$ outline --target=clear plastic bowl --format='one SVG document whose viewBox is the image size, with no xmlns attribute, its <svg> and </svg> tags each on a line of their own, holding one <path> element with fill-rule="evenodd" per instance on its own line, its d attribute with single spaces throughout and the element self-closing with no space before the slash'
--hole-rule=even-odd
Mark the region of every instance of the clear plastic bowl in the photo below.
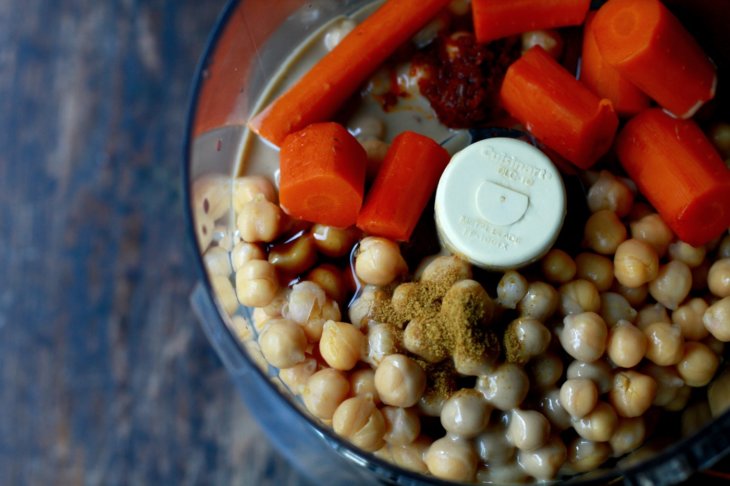
<svg viewBox="0 0 730 486">
<path fill-rule="evenodd" d="M 196 233 L 196 214 L 193 204 L 192 187 L 195 180 L 207 174 L 231 175 L 236 161 L 240 155 L 248 118 L 259 94 L 292 48 L 329 20 L 339 15 L 352 13 L 370 2 L 365 0 L 280 0 L 273 5 L 269 0 L 230 0 L 217 21 L 195 75 L 185 137 L 184 183 L 185 209 L 190 243 L 194 246 L 193 264 L 198 268 L 200 280 L 191 297 L 193 306 L 208 337 L 224 363 L 248 408 L 262 426 L 272 443 L 307 477 L 321 484 L 341 484 L 379 481 L 400 484 L 448 484 L 443 481 L 404 470 L 358 449 L 313 418 L 279 380 L 274 370 L 263 364 L 256 340 L 240 340 L 232 319 L 214 293 L 210 277 L 206 271 Z M 730 451 L 730 411 L 701 426 L 692 436 L 674 440 L 660 437 L 644 446 L 630 457 L 609 463 L 598 470 L 572 478 L 568 482 L 585 484 L 623 481 L 628 484 L 675 484 L 714 464 Z M 717 35 L 718 55 L 726 57 L 730 38 L 722 28 L 730 22 L 730 16 L 721 3 L 709 0 L 690 5 L 697 9 L 699 21 L 709 23 L 704 34 Z M 250 309 L 240 308 L 236 311 L 238 322 L 250 321 Z"/>
</svg>

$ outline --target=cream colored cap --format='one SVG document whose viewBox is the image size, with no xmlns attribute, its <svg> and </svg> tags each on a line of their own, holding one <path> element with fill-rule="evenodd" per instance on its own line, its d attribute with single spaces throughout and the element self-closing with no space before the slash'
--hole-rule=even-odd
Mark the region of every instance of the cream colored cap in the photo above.
<svg viewBox="0 0 730 486">
<path fill-rule="evenodd" d="M 451 160 L 440 179 L 436 193 L 435 210 L 436 224 L 442 244 L 450 251 L 483 268 L 504 270 L 521 267 L 540 258 L 552 247 L 561 229 L 566 212 L 566 196 L 562 179 L 558 171 L 547 156 L 530 144 L 516 139 L 499 137 L 479 141 L 458 152 Z"/>
</svg>

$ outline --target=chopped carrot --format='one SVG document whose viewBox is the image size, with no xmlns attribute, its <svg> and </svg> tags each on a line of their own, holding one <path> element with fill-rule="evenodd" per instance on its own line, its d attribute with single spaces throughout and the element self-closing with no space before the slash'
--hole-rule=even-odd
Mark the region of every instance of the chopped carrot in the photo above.
<svg viewBox="0 0 730 486">
<path fill-rule="evenodd" d="M 343 104 L 377 68 L 383 61 L 412 36 L 443 8 L 448 5 L 450 0 L 418 0 L 417 5 L 411 0 L 389 0 L 360 24 L 285 93 L 249 121 L 249 128 L 278 147 L 288 134 L 301 129 L 312 123 L 330 120 Z"/>
<path fill-rule="evenodd" d="M 717 78 L 714 65 L 696 41 L 675 16 L 658 0 L 609 0 L 596 12 L 593 29 L 597 45 L 605 61 L 614 67 L 626 78 L 646 93 L 664 108 L 679 118 L 689 118 L 707 101 L 714 97 Z"/>
<path fill-rule="evenodd" d="M 501 102 L 508 112 L 522 123 L 541 142 L 580 168 L 586 169 L 593 165 L 611 146 L 618 124 L 618 119 L 609 101 L 598 97 L 551 57 L 539 46 L 533 46 L 508 68 L 500 92 Z"/>
<path fill-rule="evenodd" d="M 446 150 L 430 138 L 407 130 L 400 134 L 393 140 L 374 182 L 368 193 L 365 203 L 357 220 L 357 226 L 367 233 L 385 237 L 398 241 L 408 241 L 429 199 L 435 190 L 438 181 L 450 158 Z"/>
<path fill-rule="evenodd" d="M 474 29 L 478 42 L 485 43 L 496 39 L 535 30 L 577 25 L 582 23 L 590 7 L 590 0 L 473 0 L 472 5 Z"/>
<path fill-rule="evenodd" d="M 626 79 L 614 68 L 604 60 L 597 46 L 593 29 L 593 21 L 594 13 L 589 13 L 584 26 L 580 75 L 580 80 L 600 97 L 609 99 L 612 103 L 615 110 L 619 115 L 634 115 L 649 107 L 650 101 L 649 97 L 631 82 Z"/>
<path fill-rule="evenodd" d="M 346 227 L 354 225 L 363 200 L 365 175 L 367 156 L 361 145 L 343 126 L 333 122 L 326 122 L 311 125 L 286 137 L 280 149 L 280 174 L 279 193 L 280 205 L 287 214 L 306 221 L 316 222 L 335 227 Z"/>
<path fill-rule="evenodd" d="M 676 119 L 659 109 L 647 109 L 630 120 L 617 137 L 616 150 L 621 163 L 640 191 L 654 207 L 679 238 L 693 246 L 700 246 L 719 236 L 730 227 L 730 172 L 710 141 L 693 121 Z"/>
</svg>

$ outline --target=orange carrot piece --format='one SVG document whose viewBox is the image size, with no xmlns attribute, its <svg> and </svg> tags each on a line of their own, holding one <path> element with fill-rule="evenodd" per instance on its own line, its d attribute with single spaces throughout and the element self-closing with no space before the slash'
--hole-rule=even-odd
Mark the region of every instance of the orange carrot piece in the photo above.
<svg viewBox="0 0 730 486">
<path fill-rule="evenodd" d="M 597 45 L 604 59 L 613 66 L 626 78 L 646 93 L 664 108 L 679 118 L 689 118 L 707 101 L 714 97 L 717 79 L 715 67 L 696 41 L 675 16 L 658 0 L 609 0 L 596 12 L 593 28 Z"/>
<path fill-rule="evenodd" d="M 594 13 L 588 13 L 584 27 L 580 75 L 580 80 L 600 97 L 609 99 L 612 103 L 615 110 L 619 115 L 634 115 L 649 107 L 650 101 L 649 97 L 631 82 L 626 79 L 614 68 L 604 60 L 596 43 L 593 27 L 593 21 Z"/>
<path fill-rule="evenodd" d="M 551 57 L 539 46 L 533 46 L 507 69 L 500 92 L 501 102 L 508 112 L 522 123 L 537 139 L 572 163 L 584 169 L 590 168 L 610 147 L 618 125 L 618 119 L 609 101 L 598 97 Z"/>
<path fill-rule="evenodd" d="M 590 0 L 472 0 L 472 6 L 474 29 L 477 40 L 482 43 L 509 36 L 535 30 L 577 25 L 582 23 L 590 7 Z"/>
<path fill-rule="evenodd" d="M 279 198 L 281 207 L 287 214 L 300 219 L 336 227 L 346 227 L 354 225 L 363 200 L 367 154 L 358 141 L 342 126 L 333 122 L 326 122 L 311 125 L 286 137 L 280 149 L 280 171 Z"/>
<path fill-rule="evenodd" d="M 249 121 L 249 127 L 256 133 L 278 146 L 288 134 L 301 129 L 310 124 L 329 120 L 343 104 L 376 69 L 383 62 L 401 45 L 411 37 L 444 7 L 448 5 L 450 0 L 389 0 L 360 24 L 285 93 Z"/>
<path fill-rule="evenodd" d="M 719 236 L 730 227 L 730 171 L 703 132 L 693 121 L 676 119 L 657 108 L 646 110 L 630 120 L 617 137 L 616 150 L 621 163 L 640 191 L 654 207 L 679 238 L 694 246 L 700 246 Z"/>
<path fill-rule="evenodd" d="M 439 179 L 450 159 L 448 152 L 432 139 L 414 132 L 407 131 L 398 135 L 391 144 L 374 182 L 368 193 L 365 203 L 357 219 L 357 227 L 369 234 L 386 237 L 398 241 L 408 241 L 429 199 L 435 190 Z"/>
</svg>

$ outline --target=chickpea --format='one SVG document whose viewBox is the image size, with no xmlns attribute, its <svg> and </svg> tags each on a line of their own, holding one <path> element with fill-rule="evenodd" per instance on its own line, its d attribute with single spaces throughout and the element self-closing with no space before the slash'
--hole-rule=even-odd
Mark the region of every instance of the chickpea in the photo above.
<svg viewBox="0 0 730 486">
<path fill-rule="evenodd" d="M 710 334 L 720 341 L 725 342 L 730 342 L 730 297 L 724 297 L 724 298 L 712 304 L 705 312 L 703 316 L 703 322 Z"/>
<path fill-rule="evenodd" d="M 528 281 L 520 274 L 513 270 L 508 270 L 499 281 L 497 288 L 497 302 L 503 307 L 511 309 L 515 309 L 517 305 L 523 298 L 526 294 L 528 289 Z"/>
<path fill-rule="evenodd" d="M 384 357 L 375 372 L 375 385 L 382 402 L 388 405 L 403 407 L 409 407 L 415 405 L 421 397 L 426 387 L 426 376 L 423 368 L 411 358 L 400 354 L 395 354 Z"/>
<path fill-rule="evenodd" d="M 672 322 L 666 308 L 660 303 L 654 304 L 647 304 L 638 311 L 635 321 L 636 326 L 643 330 L 650 325 L 657 322 L 671 323 Z"/>
<path fill-rule="evenodd" d="M 357 364 L 364 351 L 365 345 L 365 336 L 356 328 L 348 323 L 329 320 L 324 325 L 319 346 L 319 350 L 322 357 L 329 366 L 335 369 L 342 370 L 350 370 Z"/>
<path fill-rule="evenodd" d="M 684 354 L 677 366 L 677 370 L 680 376 L 688 386 L 695 387 L 701 387 L 707 385 L 713 377 L 719 366 L 719 357 L 707 346 L 699 342 L 687 342 L 684 347 Z"/>
<path fill-rule="evenodd" d="M 263 198 L 258 198 L 243 205 L 237 217 L 237 227 L 243 240 L 247 242 L 270 242 L 276 239 L 280 234 L 283 228 L 283 223 L 284 217 L 280 207 L 276 204 Z"/>
<path fill-rule="evenodd" d="M 642 241 L 650 245 L 660 257 L 664 255 L 673 239 L 674 235 L 670 228 L 658 214 L 652 213 L 630 223 L 631 238 L 637 240 Z"/>
<path fill-rule="evenodd" d="M 618 424 L 618 416 L 612 406 L 607 403 L 599 401 L 593 410 L 587 415 L 579 419 L 574 419 L 573 424 L 574 428 L 579 435 L 586 439 L 598 442 L 605 442 L 609 440 L 615 431 Z"/>
<path fill-rule="evenodd" d="M 692 284 L 692 279 L 691 272 L 688 266 L 680 261 L 673 260 L 665 265 L 661 266 L 655 279 L 649 283 L 649 292 L 656 300 L 670 310 L 675 310 L 684 300 L 690 292 Z"/>
<path fill-rule="evenodd" d="M 519 406 L 525 398 L 529 390 L 529 380 L 527 375 L 519 366 L 508 363 L 504 363 L 496 368 L 492 373 L 479 377 L 475 388 L 483 394 L 485 398 L 491 405 L 500 410 L 510 410 Z"/>
<path fill-rule="evenodd" d="M 592 362 L 598 360 L 605 352 L 608 331 L 605 323 L 602 317 L 593 312 L 584 312 L 584 313 L 568 315 L 563 319 L 564 325 L 562 331 L 559 335 L 561 344 L 564 350 L 574 358 L 586 362 Z"/>
<path fill-rule="evenodd" d="M 315 416 L 321 419 L 327 420 L 332 419 L 336 409 L 347 397 L 349 390 L 349 381 L 342 372 L 329 368 L 325 368 L 316 372 L 308 379 L 303 391 L 302 396 L 303 401 L 307 409 Z"/>
<path fill-rule="evenodd" d="M 678 392 L 684 385 L 684 381 L 679 375 L 675 366 L 660 366 L 653 363 L 648 363 L 641 367 L 641 372 L 654 378 L 657 384 L 657 392 L 652 404 L 661 407 L 665 407 L 677 397 Z"/>
<path fill-rule="evenodd" d="M 266 259 L 266 255 L 259 245 L 242 241 L 241 241 L 236 244 L 231 252 L 230 258 L 233 271 L 239 271 L 243 264 L 251 260 L 262 260 Z"/>
<path fill-rule="evenodd" d="M 597 289 L 591 281 L 579 279 L 567 283 L 561 286 L 559 290 L 560 300 L 560 308 L 563 315 L 576 314 L 587 312 L 599 312 L 601 305 L 601 299 Z"/>
<path fill-rule="evenodd" d="M 710 408 L 713 417 L 717 417 L 726 412 L 730 407 L 730 368 L 725 368 L 721 373 L 709 386 L 707 395 Z"/>
<path fill-rule="evenodd" d="M 529 285 L 526 293 L 523 298 L 519 301 L 517 308 L 521 316 L 526 317 L 530 317 L 544 322 L 556 312 L 559 302 L 559 298 L 557 290 L 549 284 L 542 282 L 534 282 Z"/>
<path fill-rule="evenodd" d="M 507 438 L 516 447 L 521 450 L 531 451 L 542 447 L 548 440 L 550 433 L 550 424 L 547 418 L 538 411 L 514 409 L 511 414 L 510 421 L 507 430 Z"/>
<path fill-rule="evenodd" d="M 608 171 L 604 170 L 600 172 L 599 178 L 590 186 L 587 195 L 587 201 L 590 211 L 594 213 L 601 210 L 611 210 L 619 217 L 623 217 L 628 215 L 633 205 L 634 198 L 634 194 L 630 187 L 623 181 Z"/>
<path fill-rule="evenodd" d="M 639 364 L 646 354 L 648 346 L 648 339 L 642 330 L 627 321 L 622 320 L 609 330 L 607 353 L 610 360 L 616 365 L 623 368 L 631 368 Z"/>
<path fill-rule="evenodd" d="M 407 266 L 396 243 L 388 239 L 377 237 L 366 237 L 361 241 L 355 257 L 355 271 L 359 279 L 368 284 L 378 285 L 382 286 L 391 283 L 399 276 L 407 271 Z"/>
<path fill-rule="evenodd" d="M 704 261 L 706 254 L 706 249 L 704 246 L 696 247 L 690 245 L 680 240 L 677 240 L 670 244 L 668 248 L 669 255 L 672 260 L 680 261 L 689 267 L 694 268 L 700 265 Z"/>
<path fill-rule="evenodd" d="M 552 352 L 547 352 L 533 358 L 528 364 L 527 369 L 529 373 L 532 386 L 540 390 L 545 390 L 554 386 L 561 377 L 564 369 L 564 365 L 560 356 Z"/>
<path fill-rule="evenodd" d="M 619 457 L 631 451 L 636 449 L 643 443 L 646 436 L 646 425 L 643 417 L 635 417 L 631 418 L 620 418 L 617 427 L 609 441 L 614 457 Z"/>
<path fill-rule="evenodd" d="M 335 258 L 347 255 L 355 244 L 359 236 L 359 232 L 355 227 L 345 228 L 338 228 L 317 223 L 312 226 L 311 233 L 316 247 L 319 252 L 327 256 Z"/>
<path fill-rule="evenodd" d="M 600 297 L 601 303 L 600 314 L 609 327 L 615 326 L 618 322 L 623 321 L 633 322 L 637 315 L 637 312 L 623 295 L 613 292 L 603 292 Z"/>
<path fill-rule="evenodd" d="M 540 408 L 544 415 L 547 417 L 551 424 L 551 428 L 556 431 L 562 431 L 571 427 L 571 416 L 565 409 L 560 402 L 560 389 L 554 388 L 544 394 L 540 400 Z"/>
<path fill-rule="evenodd" d="M 235 277 L 236 285 L 236 294 L 241 304 L 252 307 L 264 307 L 273 301 L 277 294 L 279 289 L 279 283 L 275 268 L 267 260 L 251 260 L 242 265 Z"/>
<path fill-rule="evenodd" d="M 551 333 L 540 321 L 529 318 L 518 318 L 510 323 L 504 333 L 504 347 L 507 360 L 519 364 L 524 364 L 532 358 L 545 352 L 551 340 Z"/>
<path fill-rule="evenodd" d="M 613 384 L 613 373 L 610 365 L 605 360 L 600 360 L 590 363 L 575 360 L 568 366 L 566 374 L 567 379 L 584 378 L 592 380 L 597 386 L 600 394 L 603 394 L 609 391 Z"/>
<path fill-rule="evenodd" d="M 655 279 L 658 273 L 659 268 L 658 256 L 653 247 L 643 241 L 636 239 L 629 239 L 620 244 L 616 249 L 614 257 L 614 271 L 616 279 L 622 284 L 631 287 L 636 287 L 649 282 Z"/>
<path fill-rule="evenodd" d="M 425 458 L 425 462 L 430 473 L 439 478 L 454 481 L 465 482 L 469 482 L 474 479 L 476 472 L 478 459 L 472 441 L 458 437 L 453 437 L 448 435 L 433 442 L 426 453 Z"/>
<path fill-rule="evenodd" d="M 553 248 L 541 259 L 541 266 L 543 274 L 548 281 L 559 284 L 568 282 L 574 278 L 577 268 L 575 261 L 564 251 L 559 249 Z"/>
<path fill-rule="evenodd" d="M 275 245 L 270 250 L 268 256 L 269 262 L 278 270 L 287 274 L 301 274 L 310 268 L 315 264 L 317 256 L 313 238 L 305 234 L 291 241 Z"/>
<path fill-rule="evenodd" d="M 279 377 L 284 384 L 294 393 L 298 395 L 302 394 L 308 380 L 317 370 L 317 361 L 313 358 L 306 358 L 306 359 L 298 363 L 291 367 L 282 369 L 279 370 Z"/>
<path fill-rule="evenodd" d="M 528 451 L 520 450 L 518 454 L 518 461 L 526 472 L 530 475 L 539 480 L 547 480 L 554 479 L 557 475 L 559 470 L 566 460 L 567 456 L 566 446 L 561 438 L 557 436 L 552 436 L 544 446 L 532 451 Z"/>
<path fill-rule="evenodd" d="M 709 306 L 704 299 L 697 297 L 688 301 L 683 305 L 677 308 L 672 314 L 671 318 L 673 323 L 681 329 L 682 334 L 686 340 L 700 341 L 709 335 L 709 332 L 703 323 L 703 315 Z"/>
<path fill-rule="evenodd" d="M 361 449 L 372 452 L 381 448 L 384 444 L 384 437 L 386 428 L 385 421 L 382 414 L 375 405 L 371 399 L 361 396 L 355 396 L 342 402 L 335 411 L 332 418 L 332 425 L 335 433 L 347 439 Z"/>
<path fill-rule="evenodd" d="M 271 181 L 267 178 L 262 176 L 251 175 L 247 176 L 234 178 L 232 182 L 232 196 L 233 208 L 236 213 L 240 213 L 243 209 L 244 205 L 255 200 L 266 200 L 275 203 L 277 199 L 276 191 Z"/>
<path fill-rule="evenodd" d="M 656 322 L 645 328 L 644 332 L 647 337 L 647 348 L 646 357 L 653 362 L 659 365 L 664 366 L 677 364 L 683 356 L 684 340 L 681 331 L 678 327 L 671 324 L 660 322 Z"/>
<path fill-rule="evenodd" d="M 724 258 L 714 262 L 711 266 L 708 275 L 708 285 L 709 289 L 714 295 L 722 298 L 730 296 L 730 258 Z"/>
<path fill-rule="evenodd" d="M 592 380 L 585 378 L 575 378 L 566 380 L 561 387 L 559 397 L 561 406 L 574 418 L 582 418 L 592 411 L 595 407 L 598 401 L 598 389 L 596 385 Z"/>
<path fill-rule="evenodd" d="M 307 343 L 305 334 L 301 327 L 291 320 L 285 319 L 272 319 L 268 323 L 259 337 L 259 342 L 263 355 L 270 364 L 278 368 L 289 368 L 305 360 L 306 359 L 305 350 Z"/>
<path fill-rule="evenodd" d="M 483 432 L 476 437 L 475 441 L 478 454 L 480 459 L 491 466 L 498 464 L 506 464 L 514 457 L 515 449 L 514 445 L 508 440 L 506 429 L 503 423 L 499 422 L 486 428 Z"/>
<path fill-rule="evenodd" d="M 635 308 L 640 306 L 645 303 L 648 295 L 648 285 L 644 284 L 637 287 L 628 287 L 617 282 L 613 287 L 614 291 L 621 295 Z"/>
<path fill-rule="evenodd" d="M 411 408 L 392 407 L 386 406 L 381 411 L 385 420 L 385 433 L 384 438 L 386 442 L 392 445 L 406 445 L 412 443 L 419 436 L 421 428 L 420 418 L 415 409 Z"/>
<path fill-rule="evenodd" d="M 213 275 L 211 278 L 211 286 L 216 297 L 225 312 L 229 315 L 235 314 L 239 306 L 239 302 L 232 285 L 228 277 L 219 275 Z"/>
<path fill-rule="evenodd" d="M 643 415 L 649 408 L 652 404 L 656 396 L 658 387 L 656 381 L 650 376 L 631 370 L 626 370 L 618 372 L 614 376 L 614 383 L 613 387 L 609 393 L 609 399 L 618 416 L 631 418 Z"/>
<path fill-rule="evenodd" d="M 421 436 L 411 443 L 406 445 L 391 445 L 389 448 L 391 452 L 394 463 L 402 468 L 419 473 L 424 474 L 428 474 L 428 469 L 424 461 L 425 456 L 432 442 L 428 438 Z"/>
<path fill-rule="evenodd" d="M 610 445 L 605 442 L 594 442 L 581 437 L 577 437 L 567 446 L 567 459 L 571 469 L 577 472 L 587 472 L 596 469 L 610 457 L 612 451 Z"/>
<path fill-rule="evenodd" d="M 613 263 L 611 259 L 605 256 L 587 252 L 579 254 L 575 259 L 576 265 L 576 278 L 586 280 L 592 282 L 598 290 L 602 292 L 610 289 L 613 282 L 614 276 Z"/>
<path fill-rule="evenodd" d="M 584 229 L 584 236 L 583 245 L 600 254 L 606 255 L 614 253 L 619 245 L 626 240 L 627 234 L 626 228 L 614 211 L 608 210 L 599 210 L 591 215 L 586 222 Z"/>
</svg>

